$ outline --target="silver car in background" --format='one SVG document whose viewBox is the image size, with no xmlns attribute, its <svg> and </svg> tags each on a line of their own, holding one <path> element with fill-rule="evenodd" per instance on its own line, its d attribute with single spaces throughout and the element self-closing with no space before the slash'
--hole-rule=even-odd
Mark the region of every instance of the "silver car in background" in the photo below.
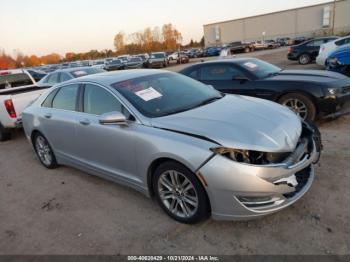
<svg viewBox="0 0 350 262">
<path fill-rule="evenodd" d="M 319 159 L 320 145 L 318 131 L 302 121 L 290 110 L 273 102 L 249 97 L 222 94 L 210 87 L 188 77 L 162 70 L 127 70 L 110 73 L 105 73 L 82 77 L 51 88 L 23 112 L 23 124 L 26 135 L 43 165 L 48 168 L 55 168 L 58 164 L 72 166 L 107 179 L 130 186 L 149 196 L 153 196 L 168 215 L 182 223 L 194 223 L 211 216 L 216 219 L 234 220 L 260 217 L 282 209 L 294 203 L 308 191 L 314 179 L 313 163 Z"/>
</svg>

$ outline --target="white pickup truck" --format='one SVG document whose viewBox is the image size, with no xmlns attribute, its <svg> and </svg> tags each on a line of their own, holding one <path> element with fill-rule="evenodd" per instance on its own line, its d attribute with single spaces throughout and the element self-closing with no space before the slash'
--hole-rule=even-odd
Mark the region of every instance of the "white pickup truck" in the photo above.
<svg viewBox="0 0 350 262">
<path fill-rule="evenodd" d="M 0 71 L 0 141 L 5 141 L 11 139 L 11 129 L 21 127 L 21 114 L 24 109 L 34 100 L 44 92 L 48 87 L 37 87 L 34 79 L 26 70 L 20 69 L 16 69 L 12 70 Z"/>
</svg>

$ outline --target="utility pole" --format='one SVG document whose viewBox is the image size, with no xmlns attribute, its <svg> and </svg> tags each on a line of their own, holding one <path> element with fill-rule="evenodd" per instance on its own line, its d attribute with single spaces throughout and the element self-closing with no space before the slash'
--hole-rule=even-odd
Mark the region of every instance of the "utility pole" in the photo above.
<svg viewBox="0 0 350 262">
<path fill-rule="evenodd" d="M 334 35 L 335 31 L 334 33 L 335 29 L 335 19 L 336 5 L 336 0 L 334 0 L 333 5 L 332 20 L 332 35 Z"/>
</svg>

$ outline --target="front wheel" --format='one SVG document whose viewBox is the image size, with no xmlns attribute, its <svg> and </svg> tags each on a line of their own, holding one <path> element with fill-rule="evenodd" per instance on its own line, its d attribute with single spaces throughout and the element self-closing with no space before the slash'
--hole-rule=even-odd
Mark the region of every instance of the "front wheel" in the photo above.
<svg viewBox="0 0 350 262">
<path fill-rule="evenodd" d="M 286 106 L 293 111 L 300 117 L 304 120 L 311 122 L 315 120 L 316 116 L 316 107 L 312 100 L 308 97 L 305 95 L 297 93 L 292 93 L 284 95 L 280 98 L 278 102 L 283 105 Z"/>
<path fill-rule="evenodd" d="M 49 169 L 53 169 L 57 167 L 57 162 L 55 156 L 49 143 L 45 137 L 41 134 L 39 133 L 34 136 L 33 142 L 35 151 L 40 161 L 45 167 Z"/>
<path fill-rule="evenodd" d="M 156 198 L 159 204 L 168 215 L 179 222 L 190 224 L 196 223 L 208 217 L 209 213 L 209 205 L 206 193 L 202 185 L 194 174 L 186 168 L 180 164 L 175 162 L 165 162 L 157 168 L 154 174 L 153 187 Z"/>
</svg>

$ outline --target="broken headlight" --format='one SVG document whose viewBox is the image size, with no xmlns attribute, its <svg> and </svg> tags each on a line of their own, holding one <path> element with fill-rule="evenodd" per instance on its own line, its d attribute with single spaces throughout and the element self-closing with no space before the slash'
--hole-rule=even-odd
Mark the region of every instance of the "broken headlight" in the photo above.
<svg viewBox="0 0 350 262">
<path fill-rule="evenodd" d="M 219 147 L 215 148 L 211 148 L 211 152 L 212 151 L 217 154 L 224 156 L 236 162 L 243 163 L 259 165 L 284 162 L 283 161 L 290 155 L 290 152 L 284 153 L 268 153 L 256 151 L 248 150 L 235 149 L 222 147 Z"/>
</svg>

